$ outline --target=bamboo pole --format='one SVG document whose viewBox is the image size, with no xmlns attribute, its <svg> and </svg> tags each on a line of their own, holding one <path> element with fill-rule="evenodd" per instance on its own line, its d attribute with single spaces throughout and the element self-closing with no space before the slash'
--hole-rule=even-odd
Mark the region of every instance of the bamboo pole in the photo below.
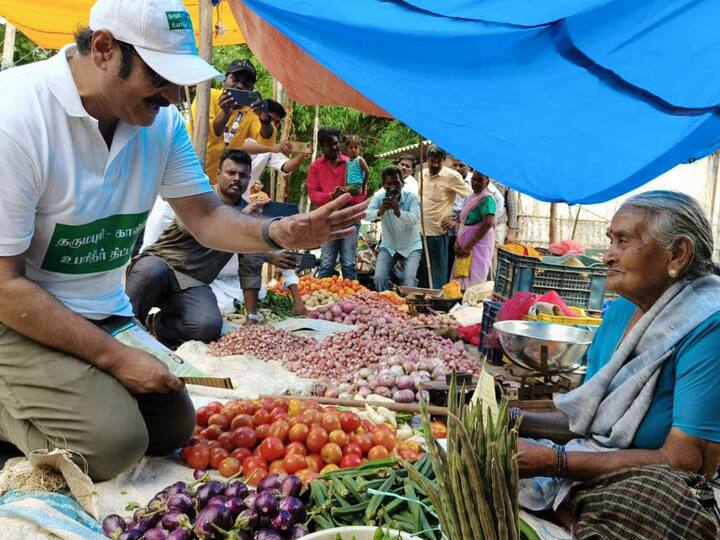
<svg viewBox="0 0 720 540">
<path fill-rule="evenodd" d="M 13 66 L 16 35 L 16 27 L 6 21 L 2 58 L 0 64 L 0 68 L 8 68 Z"/>
<path fill-rule="evenodd" d="M 571 238 L 571 240 L 575 240 L 576 232 L 582 208 L 582 205 L 579 205 L 577 211 L 573 226 Z"/>
<path fill-rule="evenodd" d="M 319 121 L 319 106 L 316 104 L 314 114 L 313 131 L 312 152 L 312 156 L 311 161 L 314 162 L 317 157 L 318 153 L 318 143 Z M 305 208 L 303 211 L 309 210 L 310 204 L 309 193 L 307 193 L 306 197 L 303 199 L 305 203 Z"/>
<path fill-rule="evenodd" d="M 202 163 L 205 164 L 209 125 L 209 117 L 210 95 L 211 81 L 206 81 L 197 86 L 195 115 L 196 116 L 193 133 L 193 144 L 196 152 Z M 208 62 L 211 62 L 212 52 L 212 7 L 211 0 L 198 0 L 198 10 L 199 32 L 200 37 L 199 44 L 199 56 Z"/>
<path fill-rule="evenodd" d="M 558 235 L 557 226 L 557 203 L 551 203 L 550 209 L 549 230 L 549 243 L 551 244 L 557 242 L 557 233 Z"/>
<path fill-rule="evenodd" d="M 423 245 L 424 255 L 428 277 L 429 288 L 433 290 L 434 286 L 432 276 L 432 271 L 427 239 L 425 232 L 425 224 L 424 201 L 423 192 L 424 194 L 424 176 L 423 172 L 424 168 L 424 141 L 422 136 L 420 136 L 420 146 L 419 150 L 420 162 L 419 178 L 420 182 L 419 188 L 421 219 L 421 234 Z"/>
</svg>

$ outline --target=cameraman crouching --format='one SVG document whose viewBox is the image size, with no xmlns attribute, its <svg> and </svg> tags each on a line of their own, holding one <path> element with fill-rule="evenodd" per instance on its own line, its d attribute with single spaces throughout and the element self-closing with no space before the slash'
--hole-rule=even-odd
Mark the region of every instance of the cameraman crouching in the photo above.
<svg viewBox="0 0 720 540">
<path fill-rule="evenodd" d="M 420 200 L 418 194 L 403 191 L 402 171 L 396 166 L 388 166 L 382 172 L 383 188 L 374 194 L 367 212 L 367 219 L 371 221 L 381 220 L 382 237 L 378 252 L 374 279 L 376 291 L 388 290 L 391 286 L 390 271 L 397 261 L 403 261 L 403 285 L 413 287 L 417 285 L 416 277 L 422 254 L 422 243 L 419 223 L 420 219 Z"/>
</svg>

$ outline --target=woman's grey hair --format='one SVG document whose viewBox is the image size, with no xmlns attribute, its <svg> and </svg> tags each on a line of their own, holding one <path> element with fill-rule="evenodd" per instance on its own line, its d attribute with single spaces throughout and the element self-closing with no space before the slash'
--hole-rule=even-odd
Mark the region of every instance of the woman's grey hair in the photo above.
<svg viewBox="0 0 720 540">
<path fill-rule="evenodd" d="M 666 190 L 655 190 L 633 196 L 623 202 L 622 207 L 631 206 L 639 208 L 645 211 L 649 219 L 648 226 L 649 231 L 661 247 L 667 250 L 672 250 L 681 238 L 687 239 L 692 246 L 692 256 L 683 273 L 684 277 L 691 278 L 701 277 L 714 273 L 718 273 L 718 268 L 712 261 L 714 244 L 711 226 L 704 211 L 696 199 L 690 196 L 679 192 Z"/>
</svg>

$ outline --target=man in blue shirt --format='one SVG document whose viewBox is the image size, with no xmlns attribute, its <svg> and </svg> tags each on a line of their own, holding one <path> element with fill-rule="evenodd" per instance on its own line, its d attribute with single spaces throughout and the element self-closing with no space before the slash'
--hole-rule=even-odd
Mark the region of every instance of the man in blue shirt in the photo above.
<svg viewBox="0 0 720 540">
<path fill-rule="evenodd" d="M 382 228 L 382 238 L 378 252 L 374 281 L 376 290 L 381 292 L 390 288 L 390 271 L 397 261 L 402 260 L 404 268 L 403 275 L 403 285 L 413 287 L 417 285 L 416 277 L 422 254 L 422 244 L 419 224 L 420 218 L 420 202 L 418 194 L 403 191 L 402 171 L 396 166 L 388 166 L 382 172 L 383 188 L 374 194 L 367 212 L 367 219 L 372 221 L 381 220 Z"/>
</svg>

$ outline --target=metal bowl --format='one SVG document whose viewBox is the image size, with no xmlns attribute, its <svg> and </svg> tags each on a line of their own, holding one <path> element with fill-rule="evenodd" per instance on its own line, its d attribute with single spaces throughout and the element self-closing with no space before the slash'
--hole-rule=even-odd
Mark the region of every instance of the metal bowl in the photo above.
<svg viewBox="0 0 720 540">
<path fill-rule="evenodd" d="M 591 343 L 593 338 L 592 331 L 564 325 L 525 321 L 501 321 L 492 325 L 496 332 L 501 346 L 506 355 L 516 364 L 527 369 L 543 373 L 563 373 L 575 371 L 584 364 L 584 355 Z"/>
</svg>

